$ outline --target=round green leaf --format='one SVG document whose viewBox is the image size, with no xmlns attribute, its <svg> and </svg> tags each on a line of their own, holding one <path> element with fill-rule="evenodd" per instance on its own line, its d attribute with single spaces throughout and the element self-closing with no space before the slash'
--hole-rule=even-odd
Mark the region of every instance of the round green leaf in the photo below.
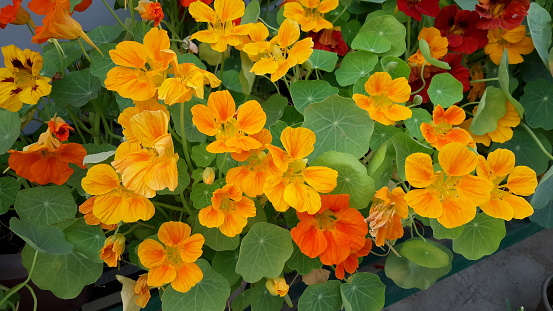
<svg viewBox="0 0 553 311">
<path fill-rule="evenodd" d="M 295 108 L 301 113 L 303 113 L 305 108 L 309 105 L 313 103 L 322 101 L 330 96 L 338 94 L 338 88 L 331 86 L 327 81 L 321 80 L 313 80 L 305 81 L 302 80 L 294 82 L 290 85 L 290 92 Z"/>
<path fill-rule="evenodd" d="M 305 275 L 311 272 L 312 270 L 321 268 L 322 264 L 318 257 L 311 258 L 302 253 L 297 245 L 293 244 L 294 249 L 292 254 L 290 258 L 286 263 L 289 268 L 297 271 L 300 275 Z"/>
<path fill-rule="evenodd" d="M 240 275 L 235 272 L 236 263 L 238 262 L 239 252 L 237 249 L 230 251 L 220 251 L 216 252 L 213 258 L 212 262 L 212 266 L 213 270 L 223 276 L 230 284 L 234 284 L 240 279 Z"/>
<path fill-rule="evenodd" d="M 280 311 L 284 302 L 284 298 L 277 296 L 272 296 L 268 291 L 265 286 L 265 278 L 259 282 L 259 283 L 255 285 L 251 292 L 250 296 L 251 302 L 251 307 L 252 311 Z"/>
<path fill-rule="evenodd" d="M 9 111 L 8 110 L 0 109 L 0 154 L 6 153 L 12 146 L 19 136 L 20 128 L 20 121 L 18 113 Z"/>
<path fill-rule="evenodd" d="M 21 187 L 19 183 L 13 178 L 9 177 L 2 177 L 0 180 L 0 215 L 6 213 L 10 207 L 14 204 L 16 200 L 16 196 Z"/>
<path fill-rule="evenodd" d="M 374 53 L 383 53 L 389 51 L 392 47 L 391 43 L 387 38 L 382 35 L 370 32 L 362 31 L 357 34 L 353 41 L 351 45 L 352 49 L 361 50 Z"/>
<path fill-rule="evenodd" d="M 552 167 L 544 174 L 539 182 L 534 194 L 532 196 L 530 203 L 534 209 L 540 209 L 547 205 L 551 201 L 553 200 L 553 167 Z"/>
<path fill-rule="evenodd" d="M 368 76 L 378 61 L 378 57 L 374 54 L 369 52 L 361 51 L 353 53 L 348 53 L 344 58 L 340 67 L 335 71 L 336 79 L 340 86 L 348 86 L 353 84 L 361 77 Z"/>
<path fill-rule="evenodd" d="M 552 36 L 551 21 L 551 17 L 550 13 L 536 2 L 532 2 L 528 11 L 527 21 L 533 44 L 536 50 L 543 62 L 547 66 L 549 65 L 548 61 L 549 49 L 551 45 Z"/>
<path fill-rule="evenodd" d="M 52 77 L 58 72 L 65 71 L 66 68 L 82 56 L 82 50 L 79 48 L 77 48 L 69 42 L 61 42 L 60 45 L 64 51 L 64 55 L 60 56 L 56 48 L 52 45 L 46 45 L 43 50 L 43 58 L 44 60 L 42 70 L 40 71 L 40 75 L 48 77 Z"/>
<path fill-rule="evenodd" d="M 202 143 L 202 144 L 192 147 L 192 151 L 191 156 L 197 166 L 202 167 L 208 167 L 213 161 L 216 157 L 216 155 L 212 153 L 206 151 L 207 144 L 206 143 Z"/>
<path fill-rule="evenodd" d="M 452 228 L 446 228 L 442 225 L 435 219 L 429 219 L 430 225 L 433 231 L 433 237 L 437 239 L 454 239 L 460 236 L 464 229 L 464 225 L 458 227 Z"/>
<path fill-rule="evenodd" d="M 428 94 L 432 102 L 435 106 L 440 104 L 443 108 L 447 108 L 460 101 L 463 99 L 463 86 L 461 82 L 454 78 L 451 74 L 447 73 L 442 73 L 434 76 L 431 81 L 430 85 L 428 89 Z"/>
<path fill-rule="evenodd" d="M 170 285 L 161 297 L 162 305 L 162 309 L 166 311 L 185 311 L 224 310 L 230 293 L 230 287 L 226 279 L 217 273 L 212 269 L 207 261 L 203 259 L 199 259 L 196 263 L 203 272 L 203 279 L 200 281 L 186 293 L 175 291 Z"/>
<path fill-rule="evenodd" d="M 267 117 L 267 120 L 264 128 L 268 128 L 272 125 L 279 121 L 282 116 L 284 112 L 285 107 L 287 106 L 288 102 L 287 98 L 284 97 L 279 94 L 275 94 L 265 101 L 261 105 Z"/>
<path fill-rule="evenodd" d="M 58 223 L 64 220 L 69 219 L 74 217 L 77 211 L 77 207 L 70 190 L 65 186 L 49 186 L 45 187 L 38 187 L 22 190 L 18 192 L 16 197 L 15 208 L 22 220 L 26 220 L 34 223 L 48 225 Z"/>
<path fill-rule="evenodd" d="M 370 146 L 371 150 L 375 150 L 383 143 L 387 141 L 392 138 L 396 134 L 402 132 L 401 129 L 392 125 L 384 125 L 380 123 L 376 122 L 375 125 L 373 134 L 370 140 Z"/>
<path fill-rule="evenodd" d="M 93 226 L 85 224 L 84 218 L 79 218 L 63 230 L 66 240 L 74 246 L 74 252 L 86 256 L 90 261 L 98 263 L 103 263 L 99 256 L 99 250 L 104 246 L 105 236 L 103 231 L 100 226 Z"/>
<path fill-rule="evenodd" d="M 416 264 L 404 257 L 399 257 L 392 253 L 388 255 L 385 265 L 385 272 L 386 276 L 393 280 L 396 285 L 405 289 L 416 288 L 424 290 L 428 288 L 436 282 L 440 278 L 448 274 L 451 270 L 451 260 L 453 259 L 453 255 L 449 249 L 442 245 L 432 241 L 428 240 L 426 241 L 444 252 L 448 255 L 450 263 L 445 267 L 439 268 L 426 268 Z M 394 247 L 400 253 L 404 243 L 394 245 Z"/>
<path fill-rule="evenodd" d="M 406 45 L 406 30 L 402 23 L 399 22 L 394 16 L 388 15 L 382 15 L 367 20 L 358 33 L 366 32 L 375 36 L 377 36 L 387 40 L 391 44 L 391 48 L 383 52 L 376 52 L 381 56 L 389 55 L 398 57 L 405 53 Z"/>
<path fill-rule="evenodd" d="M 530 216 L 530 220 L 545 228 L 553 228 L 553 201 L 549 201 L 546 205 L 539 209 L 535 210 L 533 215 Z"/>
<path fill-rule="evenodd" d="M 528 125 L 534 128 L 542 128 L 548 130 L 553 129 L 553 84 L 543 79 L 539 79 L 528 83 L 524 89 L 524 93 L 519 100 L 525 109 L 525 119 Z"/>
<path fill-rule="evenodd" d="M 79 295 L 85 285 L 94 283 L 101 276 L 103 269 L 103 264 L 92 262 L 80 254 L 73 253 L 60 255 L 53 255 L 39 252 L 37 256 L 34 271 L 32 274 L 31 279 L 36 285 L 42 289 L 52 291 L 58 297 L 64 299 L 72 299 Z M 27 270 L 30 270 L 35 253 L 35 250 L 28 245 L 23 248 L 22 255 L 22 263 Z"/>
<path fill-rule="evenodd" d="M 351 46 L 351 44 L 353 40 L 359 31 L 361 27 L 361 23 L 357 20 L 353 19 L 346 24 L 345 23 L 341 25 L 342 29 L 341 30 L 344 41 L 346 42 L 348 46 Z"/>
<path fill-rule="evenodd" d="M 404 133 L 399 133 L 394 135 L 391 140 L 394 146 L 396 155 L 397 174 L 402 180 L 406 180 L 405 171 L 405 164 L 406 158 L 410 155 L 414 153 L 420 152 L 430 154 L 435 150 L 430 147 L 426 147 L 412 139 L 410 136 Z"/>
<path fill-rule="evenodd" d="M 86 68 L 78 71 L 73 71 L 65 74 L 64 78 L 54 81 L 52 84 L 52 91 L 50 96 L 60 107 L 67 106 L 81 107 L 87 104 L 90 100 L 98 97 L 98 93 L 102 87 L 99 80 L 91 74 L 90 69 Z"/>
<path fill-rule="evenodd" d="M 233 311 L 242 311 L 246 309 L 247 307 L 251 305 L 251 297 L 252 289 L 247 289 L 242 292 L 236 296 L 232 302 L 231 309 Z"/>
<path fill-rule="evenodd" d="M 395 156 L 393 145 L 390 140 L 380 145 L 373 154 L 368 163 L 367 170 L 368 175 L 372 177 L 375 182 L 375 189 L 379 189 L 387 185 L 391 178 L 393 171 L 393 164 Z"/>
<path fill-rule="evenodd" d="M 241 18 L 241 22 L 242 26 L 244 24 L 253 23 L 257 22 L 259 17 L 260 11 L 260 6 L 258 1 L 252 1 L 246 6 L 243 17 Z"/>
<path fill-rule="evenodd" d="M 344 307 L 346 311 L 362 310 L 365 311 L 380 310 L 384 307 L 385 291 L 385 285 L 381 282 L 379 277 L 375 274 L 363 272 L 354 275 L 350 283 L 343 283 L 340 288 Z"/>
<path fill-rule="evenodd" d="M 334 69 L 338 60 L 338 56 L 337 53 L 322 50 L 314 49 L 308 61 L 313 69 L 319 69 L 328 72 L 332 72 Z"/>
<path fill-rule="evenodd" d="M 284 267 L 285 262 L 289 259 L 293 251 L 292 240 L 289 231 L 273 224 L 260 222 L 254 225 L 243 239 L 240 248 L 240 254 L 236 268 L 236 272 L 243 276 L 244 280 L 250 283 L 258 282 L 262 277 L 274 278 L 280 275 Z"/>
<path fill-rule="evenodd" d="M 367 207 L 371 201 L 375 190 L 375 185 L 373 179 L 367 175 L 367 170 L 353 155 L 334 151 L 328 151 L 323 154 L 313 161 L 311 165 L 328 167 L 338 171 L 337 187 L 330 194 L 349 194 L 349 198 L 350 207 L 358 209 L 362 209 Z"/>
<path fill-rule="evenodd" d="M 405 125 L 410 136 L 417 138 L 419 140 L 423 140 L 422 133 L 420 129 L 420 125 L 424 122 L 429 124 L 432 120 L 432 117 L 428 111 L 424 109 L 420 108 L 412 108 L 412 117 L 404 121 Z"/>
<path fill-rule="evenodd" d="M 498 80 L 500 87 L 503 91 L 509 102 L 514 106 L 516 111 L 518 112 L 520 117 L 522 118 L 525 110 L 519 101 L 514 98 L 511 94 L 510 87 L 509 68 L 508 53 L 508 49 L 504 49 L 503 53 L 498 69 Z"/>
<path fill-rule="evenodd" d="M 99 52 L 95 50 L 90 53 L 91 60 L 90 68 L 90 72 L 93 76 L 97 77 L 104 87 L 104 82 L 108 71 L 116 66 L 111 59 L 109 52 L 110 50 L 115 49 L 116 45 L 115 43 L 106 43 L 98 46 L 98 48 L 102 51 L 103 55 L 99 53 Z"/>
<path fill-rule="evenodd" d="M 488 86 L 482 96 L 479 104 L 472 121 L 470 128 L 471 132 L 477 135 L 483 135 L 487 133 L 495 131 L 497 128 L 498 120 L 502 118 L 506 113 L 506 97 L 501 89 L 496 88 L 492 86 Z"/>
<path fill-rule="evenodd" d="M 453 251 L 462 255 L 469 260 L 476 260 L 486 255 L 490 255 L 498 249 L 501 241 L 505 237 L 506 233 L 504 220 L 495 218 L 482 213 L 476 215 L 472 221 L 466 224 L 463 231 L 459 237 L 453 240 Z"/>
<path fill-rule="evenodd" d="M 95 28 L 91 31 L 87 33 L 88 37 L 97 45 L 101 44 L 110 43 L 117 39 L 120 35 L 124 29 L 118 24 L 110 26 L 99 26 Z M 89 47 L 92 48 L 94 47 Z M 109 53 L 108 56 L 109 58 Z"/>
<path fill-rule="evenodd" d="M 226 236 L 220 232 L 218 228 L 207 228 L 200 224 L 197 218 L 193 229 L 193 233 L 199 233 L 203 235 L 205 239 L 205 245 L 217 251 L 232 250 L 236 249 L 240 243 L 240 236 L 238 235 L 231 237 Z"/>
<path fill-rule="evenodd" d="M 436 247 L 426 241 L 418 239 L 410 239 L 412 240 L 405 241 L 401 250 L 400 255 L 404 256 L 407 259 L 420 266 L 428 268 L 439 268 L 446 267 L 450 263 L 448 254 Z"/>
<path fill-rule="evenodd" d="M 321 102 L 312 104 L 304 110 L 305 119 L 303 126 L 313 131 L 316 135 L 315 150 L 309 155 L 309 159 L 314 159 L 324 152 L 332 150 L 334 151 L 352 154 L 355 158 L 360 158 L 368 151 L 370 139 L 374 129 L 374 122 L 367 112 L 358 107 L 352 99 L 342 97 L 334 95 Z"/>
<path fill-rule="evenodd" d="M 342 283 L 337 280 L 331 280 L 324 283 L 309 285 L 305 290 L 299 299 L 298 304 L 298 311 L 330 311 L 341 310 L 342 302 L 340 287 Z"/>
<path fill-rule="evenodd" d="M 202 183 L 200 183 L 193 185 L 190 197 L 192 199 L 194 208 L 201 209 L 207 207 L 211 205 L 211 200 L 214 191 L 222 187 L 223 180 L 217 180 L 210 185 Z"/>
<path fill-rule="evenodd" d="M 30 246 L 36 250 L 54 255 L 67 254 L 71 253 L 73 250 L 73 245 L 66 241 L 62 231 L 59 227 L 31 223 L 24 220 L 20 220 L 16 217 L 10 218 L 10 229 L 25 241 Z"/>
<path fill-rule="evenodd" d="M 288 125 L 298 124 L 303 122 L 303 116 L 298 110 L 291 106 L 287 105 L 284 109 L 283 114 L 280 120 Z"/>
</svg>

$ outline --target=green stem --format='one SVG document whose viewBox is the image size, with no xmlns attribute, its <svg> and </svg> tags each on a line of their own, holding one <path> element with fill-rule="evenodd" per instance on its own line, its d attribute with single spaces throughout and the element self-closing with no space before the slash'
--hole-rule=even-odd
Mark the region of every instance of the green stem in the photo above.
<svg viewBox="0 0 553 311">
<path fill-rule="evenodd" d="M 90 63 L 92 63 L 91 59 L 87 52 L 82 43 L 82 40 L 79 36 L 78 38 L 78 42 L 81 49 L 83 53 L 83 54 L 85 57 L 89 62 Z"/>
<path fill-rule="evenodd" d="M 131 22 L 131 30 L 134 26 L 135 22 L 135 14 L 133 2 L 132 0 L 128 0 L 129 2 L 129 7 Z"/>
<path fill-rule="evenodd" d="M 175 206 L 160 202 L 153 202 L 154 205 L 157 205 L 161 207 L 166 208 L 177 211 L 183 211 L 183 209 Z"/>
<path fill-rule="evenodd" d="M 98 135 L 94 136 L 94 144 L 99 145 L 101 144 L 100 128 L 101 121 L 101 117 L 100 113 L 96 112 L 94 117 L 94 121 L 93 130 Z"/>
<path fill-rule="evenodd" d="M 38 255 L 38 251 L 35 250 L 35 252 L 31 266 L 29 272 L 27 279 L 23 282 L 14 287 L 8 292 L 6 294 L 0 302 L 0 305 L 2 305 L 15 293 L 25 286 L 30 280 L 35 267 L 36 261 Z"/>
<path fill-rule="evenodd" d="M 25 284 L 25 286 L 30 293 L 33 299 L 33 311 L 37 311 L 38 302 L 37 299 L 36 295 L 33 289 L 27 284 Z"/>
<path fill-rule="evenodd" d="M 335 22 L 344 14 L 347 9 L 347 6 L 344 6 L 343 10 L 336 16 L 331 23 L 334 25 Z"/>
<path fill-rule="evenodd" d="M 185 209 L 189 216 L 192 215 L 192 211 L 191 211 L 189 206 L 187 205 L 183 192 L 181 192 L 180 194 L 179 192 L 180 199 L 181 197 L 181 202 L 183 206 L 184 210 Z"/>
<path fill-rule="evenodd" d="M 105 6 L 110 12 L 121 26 L 125 31 L 131 34 L 133 33 L 125 26 L 125 25 L 121 20 L 110 6 L 105 0 L 102 0 Z M 131 10 L 132 12 L 132 9 Z M 134 12 L 133 13 L 134 15 Z"/>
<path fill-rule="evenodd" d="M 471 85 L 473 83 L 485 82 L 492 81 L 496 81 L 498 80 L 497 76 L 496 78 L 490 78 L 475 80 L 470 81 Z"/>
<path fill-rule="evenodd" d="M 64 77 L 65 69 L 63 64 L 64 64 L 65 53 L 64 52 L 61 46 L 57 40 L 58 39 L 50 39 L 49 41 L 54 44 L 60 60 L 60 64 L 61 68 L 57 68 L 60 69 L 60 73 L 61 77 Z"/>
<path fill-rule="evenodd" d="M 421 68 L 420 77 L 422 81 L 423 84 L 422 85 L 417 91 L 411 93 L 411 95 L 414 95 L 418 93 L 423 90 L 426 85 L 426 82 L 424 78 L 424 70 L 426 63 L 426 61 L 422 66 Z"/>
<path fill-rule="evenodd" d="M 68 110 L 69 113 L 74 124 L 78 124 L 84 131 L 93 136 L 96 136 L 97 134 L 93 132 L 84 125 L 80 119 L 70 110 Z"/>
<path fill-rule="evenodd" d="M 275 28 L 271 26 L 266 22 L 263 19 L 259 18 L 257 19 L 262 22 L 266 27 L 276 32 L 278 32 L 278 29 Z"/>
<path fill-rule="evenodd" d="M 121 141 L 123 138 L 123 137 L 113 133 L 109 125 L 107 120 L 103 114 L 102 112 L 101 115 L 101 119 L 104 126 L 104 128 L 107 134 L 112 137 L 116 139 Z"/>
<path fill-rule="evenodd" d="M 169 220 L 170 219 L 168 215 L 158 203 L 160 202 L 153 202 L 156 209 L 157 210 L 163 215 L 166 220 Z"/>
<path fill-rule="evenodd" d="M 179 119 L 180 126 L 182 143 L 184 156 L 188 166 L 191 171 L 193 170 L 193 167 L 188 148 L 186 137 L 184 120 L 185 110 L 185 104 L 181 102 L 180 107 L 180 115 L 179 113 L 180 121 Z"/>
<path fill-rule="evenodd" d="M 164 20 L 160 21 L 166 26 L 167 26 L 167 27 L 172 34 L 177 37 L 177 39 L 181 40 L 181 39 L 178 34 L 178 32 L 174 29 L 172 25 L 168 23 Z"/>
<path fill-rule="evenodd" d="M 520 124 L 528 133 L 536 143 L 542 152 L 551 160 L 553 160 L 553 155 L 550 154 L 545 148 L 541 142 L 538 138 L 533 132 L 530 127 L 529 127 L 524 123 L 520 123 Z"/>
<path fill-rule="evenodd" d="M 459 107 L 462 108 L 463 108 L 470 105 L 478 104 L 481 102 L 470 102 L 466 103 Z"/>
<path fill-rule="evenodd" d="M 412 23 L 410 15 L 407 20 L 407 31 L 406 29 L 407 35 L 407 47 L 405 55 L 405 61 L 407 62 L 409 57 L 412 55 L 410 55 L 411 49 L 411 21 Z"/>
</svg>

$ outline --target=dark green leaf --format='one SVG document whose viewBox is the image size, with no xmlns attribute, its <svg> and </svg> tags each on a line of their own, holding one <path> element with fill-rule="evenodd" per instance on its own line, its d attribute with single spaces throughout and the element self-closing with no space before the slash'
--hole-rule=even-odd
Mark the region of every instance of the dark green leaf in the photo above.
<svg viewBox="0 0 553 311">
<path fill-rule="evenodd" d="M 81 107 L 87 104 L 89 101 L 98 97 L 98 93 L 102 87 L 99 80 L 91 74 L 91 72 L 89 68 L 67 73 L 63 78 L 52 83 L 52 91 L 50 95 L 53 100 L 58 104 L 62 106 L 68 106 Z"/>
<path fill-rule="evenodd" d="M 373 311 L 381 310 L 384 306 L 384 301 L 385 285 L 381 282 L 379 277 L 375 274 L 363 272 L 354 274 L 351 283 L 342 283 L 340 289 L 344 307 L 346 311 L 362 310 L 367 311 Z"/>
<path fill-rule="evenodd" d="M 22 220 L 26 220 L 33 223 L 48 225 L 58 223 L 64 220 L 73 218 L 78 210 L 71 192 L 67 186 L 47 186 L 45 187 L 38 187 L 22 190 L 18 192 L 16 197 L 15 208 Z"/>
<path fill-rule="evenodd" d="M 340 310 L 342 305 L 342 299 L 340 290 L 341 282 L 337 280 L 330 280 L 325 283 L 319 284 L 313 284 L 308 286 L 299 299 L 298 304 L 298 311 L 331 311 Z"/>
<path fill-rule="evenodd" d="M 19 116 L 17 112 L 12 112 L 7 110 L 1 109 L 0 112 L 0 154 L 6 153 L 12 146 L 19 136 L 20 130 L 20 121 Z"/>
<path fill-rule="evenodd" d="M 68 254 L 73 251 L 73 246 L 65 238 L 63 232 L 60 228 L 53 226 L 43 225 L 32 223 L 14 217 L 10 219 L 10 229 L 25 241 L 30 246 L 36 250 L 54 255 Z"/>
</svg>

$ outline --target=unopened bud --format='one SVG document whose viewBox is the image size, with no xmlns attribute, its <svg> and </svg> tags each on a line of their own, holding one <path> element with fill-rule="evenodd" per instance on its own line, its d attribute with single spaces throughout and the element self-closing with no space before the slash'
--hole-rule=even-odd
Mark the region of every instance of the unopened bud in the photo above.
<svg viewBox="0 0 553 311">
<path fill-rule="evenodd" d="M 417 106 L 421 104 L 422 102 L 422 96 L 418 95 L 415 95 L 413 99 L 413 106 Z"/>
<path fill-rule="evenodd" d="M 393 70 L 398 67 L 398 62 L 390 61 L 392 62 L 387 63 L 385 67 L 385 70 L 388 71 Z"/>
<path fill-rule="evenodd" d="M 286 283 L 285 279 L 281 277 L 276 277 L 278 278 L 271 278 L 267 279 L 265 286 L 271 295 L 283 297 L 287 295 L 289 289 L 289 285 Z"/>
<path fill-rule="evenodd" d="M 210 167 L 206 167 L 202 173 L 202 178 L 204 183 L 210 185 L 214 182 L 215 176 L 215 172 L 213 168 Z"/>
</svg>

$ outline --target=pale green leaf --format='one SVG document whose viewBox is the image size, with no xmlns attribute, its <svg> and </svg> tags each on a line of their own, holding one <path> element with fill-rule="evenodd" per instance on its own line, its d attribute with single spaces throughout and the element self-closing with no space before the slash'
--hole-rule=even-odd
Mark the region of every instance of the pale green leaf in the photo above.
<svg viewBox="0 0 553 311">
<path fill-rule="evenodd" d="M 495 218 L 479 212 L 472 221 L 466 224 L 460 236 L 453 240 L 453 251 L 462 255 L 469 260 L 476 260 L 493 253 L 498 249 L 501 241 L 506 236 L 505 222 L 501 219 Z"/>
<path fill-rule="evenodd" d="M 54 226 L 35 224 L 24 220 L 20 220 L 13 216 L 10 220 L 10 229 L 21 238 L 30 246 L 36 250 L 54 255 L 68 254 L 73 251 L 73 246 L 65 238 L 63 232 L 60 228 Z"/>
<path fill-rule="evenodd" d="M 327 81 L 321 80 L 313 80 L 305 81 L 302 80 L 291 83 L 290 88 L 290 92 L 295 108 L 301 113 L 303 113 L 306 107 L 313 103 L 320 102 L 329 97 L 330 96 L 338 94 L 338 88 L 332 87 Z"/>
<path fill-rule="evenodd" d="M 16 196 L 15 209 L 21 218 L 30 222 L 47 225 L 58 223 L 64 220 L 73 218 L 77 211 L 77 207 L 71 192 L 67 186 L 57 186 L 36 187 L 19 191 Z"/>
<path fill-rule="evenodd" d="M 338 60 L 338 57 L 337 53 L 317 49 L 313 49 L 313 52 L 310 57 L 308 61 L 311 65 L 313 69 L 318 69 L 329 72 L 332 72 L 334 69 Z"/>
<path fill-rule="evenodd" d="M 4 109 L 0 109 L 0 154 L 6 153 L 12 146 L 19 136 L 20 130 L 21 125 L 19 117 L 17 112 L 12 112 Z"/>
<path fill-rule="evenodd" d="M 495 131 L 497 128 L 498 121 L 506 114 L 506 97 L 501 89 L 496 88 L 492 86 L 488 86 L 482 96 L 479 104 L 472 121 L 470 128 L 471 132 L 477 135 L 483 135 L 487 133 Z"/>
<path fill-rule="evenodd" d="M 368 311 L 373 311 L 381 310 L 384 306 L 385 294 L 385 285 L 381 282 L 379 277 L 375 274 L 362 272 L 354 274 L 350 283 L 343 283 L 340 288 L 344 307 L 346 311 L 355 311 L 359 310 Z"/>
<path fill-rule="evenodd" d="M 461 82 L 448 73 L 442 73 L 434 76 L 431 81 L 430 85 L 428 89 L 428 94 L 434 106 L 441 105 L 444 109 L 449 107 L 463 99 L 463 86 Z"/>
<path fill-rule="evenodd" d="M 378 57 L 374 54 L 369 52 L 361 51 L 353 53 L 348 53 L 344 58 L 340 67 L 335 71 L 336 79 L 340 86 L 348 86 L 354 84 L 360 77 L 369 76 L 374 67 L 378 61 Z"/>
<path fill-rule="evenodd" d="M 341 282 L 337 280 L 331 280 L 324 283 L 309 285 L 305 290 L 299 299 L 298 304 L 298 311 L 333 311 L 340 310 L 342 305 L 342 299 L 340 290 Z"/>
<path fill-rule="evenodd" d="M 411 239 L 404 242 L 400 254 L 406 258 L 414 263 L 423 267 L 430 268 L 441 268 L 445 267 L 450 263 L 448 254 L 440 249 L 427 241 L 420 239 Z"/>
</svg>

